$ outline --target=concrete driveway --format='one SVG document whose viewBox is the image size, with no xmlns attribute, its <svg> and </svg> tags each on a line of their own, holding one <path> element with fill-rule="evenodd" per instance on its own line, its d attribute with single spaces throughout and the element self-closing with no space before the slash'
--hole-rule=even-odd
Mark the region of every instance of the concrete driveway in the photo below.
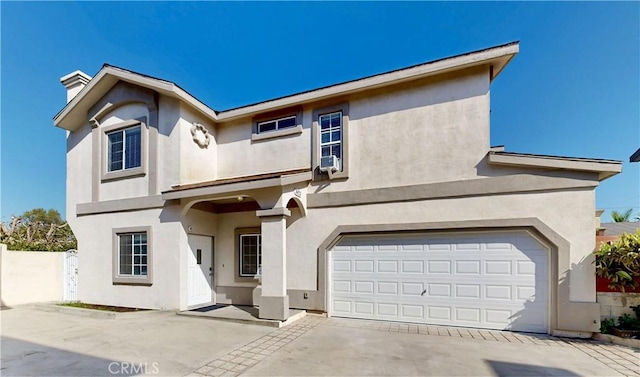
<svg viewBox="0 0 640 377">
<path fill-rule="evenodd" d="M 310 315 L 286 327 L 279 329 L 162 314 L 132 319 L 101 320 L 58 313 L 40 312 L 26 307 L 2 311 L 2 375 L 122 375 L 147 374 L 151 375 L 232 376 L 387 375 L 480 376 L 530 376 L 537 375 L 560 376 L 640 376 L 640 359 L 638 350 L 591 341 L 567 341 L 549 336 L 412 325 L 330 318 Z"/>
<path fill-rule="evenodd" d="M 182 317 L 171 313 L 144 315 L 136 318 L 118 319 L 97 319 L 62 313 L 40 311 L 25 306 L 0 311 L 1 327 L 1 364 L 0 375 L 5 376 L 95 376 L 134 375 L 144 371 L 153 375 L 179 376 L 187 374 L 197 367 L 242 345 L 273 331 L 273 328 Z"/>
</svg>

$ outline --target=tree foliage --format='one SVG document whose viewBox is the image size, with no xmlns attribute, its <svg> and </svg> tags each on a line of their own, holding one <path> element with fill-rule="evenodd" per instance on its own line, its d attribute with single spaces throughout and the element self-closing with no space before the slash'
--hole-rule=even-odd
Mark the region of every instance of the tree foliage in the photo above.
<svg viewBox="0 0 640 377">
<path fill-rule="evenodd" d="M 36 208 L 25 212 L 19 216 L 13 216 L 11 221 L 7 223 L 0 222 L 0 243 L 6 244 L 9 250 L 29 250 L 52 251 L 64 251 L 77 248 L 77 241 L 67 222 L 63 221 L 58 211 L 54 209 L 46 210 L 42 208 Z"/>
<path fill-rule="evenodd" d="M 632 213 L 632 209 L 628 209 L 627 211 L 623 213 L 615 211 L 612 211 L 611 216 L 613 221 L 616 222 L 626 222 L 630 221 Z"/>
<path fill-rule="evenodd" d="M 602 243 L 594 253 L 596 257 L 595 263 L 596 267 L 596 275 L 610 280 L 609 288 L 625 292 L 626 288 L 635 289 L 639 284 L 633 279 L 640 276 L 640 229 L 633 234 L 623 233 L 618 240 Z"/>
</svg>

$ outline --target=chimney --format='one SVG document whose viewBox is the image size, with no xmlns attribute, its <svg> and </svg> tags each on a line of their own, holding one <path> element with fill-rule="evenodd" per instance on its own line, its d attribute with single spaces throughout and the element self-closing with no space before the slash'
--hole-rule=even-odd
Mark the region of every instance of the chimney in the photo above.
<svg viewBox="0 0 640 377">
<path fill-rule="evenodd" d="M 67 103 L 69 103 L 86 85 L 92 78 L 80 70 L 77 70 L 73 72 L 60 78 L 61 83 L 66 87 L 67 91 Z"/>
</svg>

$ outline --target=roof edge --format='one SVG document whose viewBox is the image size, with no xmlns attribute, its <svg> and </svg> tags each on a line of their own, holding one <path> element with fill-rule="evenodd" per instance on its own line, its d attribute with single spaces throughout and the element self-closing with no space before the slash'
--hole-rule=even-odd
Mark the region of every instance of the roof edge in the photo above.
<svg viewBox="0 0 640 377">
<path fill-rule="evenodd" d="M 90 91 L 99 86 L 106 76 L 112 76 L 121 80 L 143 86 L 180 99 L 187 103 L 213 121 L 227 121 L 255 114 L 333 97 L 400 83 L 461 69 L 488 64 L 494 66 L 492 80 L 497 76 L 519 51 L 519 40 L 508 43 L 439 59 L 373 75 L 268 100 L 222 111 L 216 111 L 208 106 L 175 83 L 158 78 L 105 63 L 100 70 L 74 98 L 54 116 L 53 121 L 54 125 L 69 130 L 74 131 L 74 124 L 64 124 L 67 117 L 82 101 Z"/>
<path fill-rule="evenodd" d="M 622 161 L 601 159 L 544 155 L 529 154 L 499 151 L 489 151 L 487 156 L 489 164 L 501 166 L 512 166 L 530 168 L 558 170 L 564 170 L 581 171 L 598 173 L 599 181 L 606 179 L 615 175 L 622 171 Z"/>
<path fill-rule="evenodd" d="M 506 60 L 495 69 L 492 80 L 496 77 L 519 51 L 519 41 L 514 41 L 505 44 L 434 60 L 410 66 L 377 74 L 309 90 L 234 108 L 217 112 L 220 120 L 230 120 L 255 113 L 296 105 L 302 103 L 351 93 L 425 77 L 431 76 L 450 71 L 485 64 L 490 61 L 502 58 Z"/>
<path fill-rule="evenodd" d="M 201 101 L 173 82 L 140 73 L 105 63 L 100 70 L 72 100 L 59 112 L 54 116 L 53 121 L 54 125 L 73 132 L 74 128 L 63 124 L 65 119 L 87 95 L 92 89 L 98 86 L 107 76 L 111 76 L 123 81 L 149 88 L 159 92 L 182 100 L 193 107 L 204 115 L 215 121 L 217 118 L 217 112 L 209 107 Z"/>
</svg>

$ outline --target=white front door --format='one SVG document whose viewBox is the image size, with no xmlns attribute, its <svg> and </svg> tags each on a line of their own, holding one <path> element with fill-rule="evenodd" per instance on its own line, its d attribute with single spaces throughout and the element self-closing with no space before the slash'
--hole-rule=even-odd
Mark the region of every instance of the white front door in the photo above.
<svg viewBox="0 0 640 377">
<path fill-rule="evenodd" d="M 187 306 L 193 306 L 213 303 L 213 294 L 212 290 L 213 286 L 213 265 L 212 261 L 213 253 L 213 240 L 210 236 L 188 235 L 188 291 Z"/>
</svg>

